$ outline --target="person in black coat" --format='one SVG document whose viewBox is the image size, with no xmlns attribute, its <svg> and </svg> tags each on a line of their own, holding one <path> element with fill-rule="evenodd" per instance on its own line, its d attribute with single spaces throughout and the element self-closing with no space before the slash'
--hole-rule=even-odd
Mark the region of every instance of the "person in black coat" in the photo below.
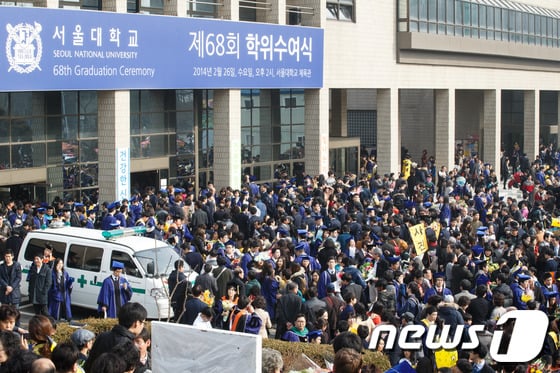
<svg viewBox="0 0 560 373">
<path fill-rule="evenodd" d="M 487 294 L 487 285 L 478 285 L 476 289 L 475 293 L 477 297 L 474 299 L 472 299 L 466 311 L 472 315 L 472 325 L 478 325 L 485 324 L 488 319 L 490 314 L 491 308 L 490 302 L 485 298 Z"/>
<path fill-rule="evenodd" d="M 48 265 L 43 263 L 43 258 L 38 254 L 34 256 L 34 262 L 28 273 L 27 281 L 29 282 L 28 292 L 29 296 L 29 300 L 33 305 L 35 314 L 41 314 L 49 317 L 48 306 L 48 293 L 52 284 L 52 270 Z"/>
<path fill-rule="evenodd" d="M 133 342 L 135 337 L 143 330 L 148 311 L 140 303 L 134 302 L 127 302 L 121 309 L 118 315 L 118 324 L 109 331 L 100 334 L 96 339 L 84 366 L 86 373 L 94 373 L 91 368 L 96 359 L 105 352 L 110 352 L 112 348 L 120 344 L 128 341 Z"/>
<path fill-rule="evenodd" d="M 203 293 L 202 289 L 200 285 L 195 285 L 192 290 L 193 298 L 188 299 L 185 303 L 184 312 L 178 316 L 179 323 L 189 325 L 193 325 L 194 321 L 200 312 L 205 309 L 209 307 L 208 305 L 201 300 Z"/>
<path fill-rule="evenodd" d="M 282 295 L 277 301 L 276 316 L 277 325 L 276 332 L 276 339 L 280 339 L 286 331 L 290 329 L 295 320 L 297 315 L 303 313 L 303 303 L 301 298 L 297 294 L 298 286 L 295 282 L 291 281 L 286 284 L 286 294 Z"/>
<path fill-rule="evenodd" d="M 20 263 L 14 260 L 14 255 L 11 250 L 7 250 L 4 254 L 4 261 L 0 266 L 0 302 L 3 304 L 9 304 L 18 307 L 21 299 L 20 286 L 22 275 L 22 269 Z"/>
</svg>

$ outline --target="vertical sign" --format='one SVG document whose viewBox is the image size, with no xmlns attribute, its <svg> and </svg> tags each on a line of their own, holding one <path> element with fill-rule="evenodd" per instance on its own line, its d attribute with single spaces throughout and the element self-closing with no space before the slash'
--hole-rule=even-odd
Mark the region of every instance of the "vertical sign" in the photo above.
<svg viewBox="0 0 560 373">
<path fill-rule="evenodd" d="M 130 195 L 130 148 L 118 148 L 116 151 L 116 199 L 120 201 L 124 199 L 128 199 Z"/>
<path fill-rule="evenodd" d="M 428 250 L 428 245 L 424 226 L 422 222 L 409 228 L 412 240 L 414 244 L 417 255 L 421 255 Z"/>
</svg>

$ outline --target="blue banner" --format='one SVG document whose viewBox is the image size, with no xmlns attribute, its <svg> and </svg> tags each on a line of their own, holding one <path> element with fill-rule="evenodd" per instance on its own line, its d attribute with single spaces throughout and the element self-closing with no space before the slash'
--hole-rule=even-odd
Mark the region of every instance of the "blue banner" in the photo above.
<svg viewBox="0 0 560 373">
<path fill-rule="evenodd" d="M 6 47 L 0 55 L 0 91 L 91 90 L 147 89 L 293 88 L 320 88 L 323 84 L 323 29 L 315 28 L 193 18 L 40 8 L 0 7 L 0 40 Z"/>
</svg>

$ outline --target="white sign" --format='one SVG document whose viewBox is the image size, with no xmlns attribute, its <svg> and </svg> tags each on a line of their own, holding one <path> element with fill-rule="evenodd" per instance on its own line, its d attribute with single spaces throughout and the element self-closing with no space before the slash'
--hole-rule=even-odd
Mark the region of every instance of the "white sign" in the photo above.
<svg viewBox="0 0 560 373">
<path fill-rule="evenodd" d="M 200 329 L 186 325 L 153 321 L 151 325 L 152 339 L 152 372 L 194 373 L 257 372 L 262 372 L 262 337 L 251 334 L 233 332 L 216 329 Z"/>
</svg>

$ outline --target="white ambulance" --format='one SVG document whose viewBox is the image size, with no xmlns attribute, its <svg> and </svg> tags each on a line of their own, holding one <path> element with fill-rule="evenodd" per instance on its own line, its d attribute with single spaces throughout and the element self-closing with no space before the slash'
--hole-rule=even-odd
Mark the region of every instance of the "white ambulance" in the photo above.
<svg viewBox="0 0 560 373">
<path fill-rule="evenodd" d="M 75 279 L 71 296 L 72 304 L 91 309 L 97 309 L 97 299 L 103 280 L 111 274 L 111 262 L 116 261 L 124 263 L 125 268 L 123 272 L 132 287 L 133 293 L 131 301 L 143 304 L 148 312 L 148 318 L 166 320 L 174 314 L 170 306 L 167 284 L 167 277 L 174 268 L 174 263 L 181 257 L 165 242 L 141 236 L 145 229 L 140 227 L 105 231 L 83 228 L 65 227 L 49 228 L 29 232 L 25 238 L 18 256 L 18 261 L 22 265 L 23 275 L 21 290 L 23 296 L 28 295 L 28 284 L 25 280 L 35 256 L 38 252 L 41 256 L 46 244 L 52 245 L 54 257 L 64 259 L 64 265 L 70 276 Z M 190 274 L 196 275 L 196 271 Z"/>
</svg>

